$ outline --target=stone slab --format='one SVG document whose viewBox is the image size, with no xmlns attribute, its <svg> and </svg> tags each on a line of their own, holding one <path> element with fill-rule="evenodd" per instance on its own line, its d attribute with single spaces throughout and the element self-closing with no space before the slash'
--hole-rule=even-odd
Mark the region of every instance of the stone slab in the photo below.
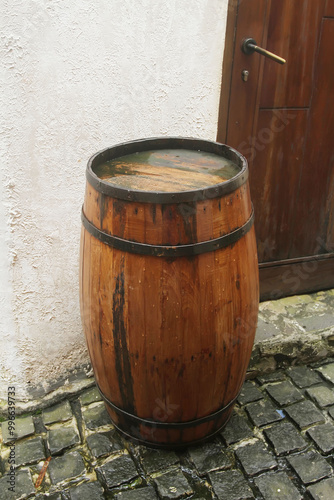
<svg viewBox="0 0 334 500">
<path fill-rule="evenodd" d="M 209 442 L 196 447 L 191 447 L 188 451 L 190 459 L 195 466 L 200 476 L 205 475 L 206 473 L 221 469 L 227 469 L 231 467 L 232 463 L 227 454 L 220 444 L 216 442 Z"/>
<path fill-rule="evenodd" d="M 253 500 L 254 496 L 252 491 L 249 485 L 240 471 L 236 470 L 227 470 L 229 471 L 216 472 L 210 473 L 209 476 L 214 492 L 219 500 Z"/>
<path fill-rule="evenodd" d="M 231 418 L 227 424 L 224 428 L 221 434 L 227 445 L 229 445 L 245 439 L 253 437 L 253 433 L 248 422 L 247 418 L 236 413 L 233 413 Z"/>
<path fill-rule="evenodd" d="M 89 435 L 86 439 L 88 447 L 93 457 L 98 458 L 111 454 L 122 449 L 122 445 L 108 433 L 96 433 Z"/>
<path fill-rule="evenodd" d="M 47 433 L 47 439 L 48 447 L 52 456 L 60 453 L 67 449 L 72 447 L 77 444 L 81 442 L 80 436 L 78 430 L 74 424 L 70 426 L 58 426 L 60 427 L 50 429 Z"/>
<path fill-rule="evenodd" d="M 140 457 L 143 468 L 147 474 L 151 474 L 164 468 L 166 468 L 179 462 L 179 458 L 174 451 L 170 450 L 164 450 L 152 449 L 141 446 Z"/>
<path fill-rule="evenodd" d="M 251 403 L 245 407 L 247 412 L 250 417 L 255 426 L 261 427 L 267 425 L 276 421 L 282 420 L 284 417 L 272 403 L 269 400 L 265 399 L 257 402 Z"/>
<path fill-rule="evenodd" d="M 138 472 L 134 463 L 131 457 L 127 454 L 123 454 L 116 457 L 101 466 L 96 468 L 98 478 L 109 490 L 125 483 L 133 481 L 134 479 L 138 477 Z"/>
<path fill-rule="evenodd" d="M 289 456 L 288 461 L 293 468 L 304 484 L 309 484 L 320 480 L 331 475 L 333 470 L 329 463 L 318 453 L 314 451 L 309 451 L 309 452 L 300 454 L 295 456 Z"/>
<path fill-rule="evenodd" d="M 285 381 L 279 382 L 275 384 L 271 384 L 267 385 L 266 390 L 270 396 L 274 399 L 275 402 L 281 406 L 284 406 L 289 404 L 298 402 L 304 399 L 304 397 L 300 390 L 295 387 L 291 381 L 287 380 Z"/>
<path fill-rule="evenodd" d="M 283 455 L 304 449 L 308 444 L 301 435 L 293 424 L 289 422 L 281 422 L 269 428 L 264 430 L 264 434 L 273 447 L 275 451 L 276 455 Z"/>
<path fill-rule="evenodd" d="M 82 415 L 83 421 L 86 427 L 91 430 L 95 430 L 101 427 L 108 426 L 106 425 L 112 426 L 112 423 L 104 403 L 103 402 L 99 403 L 96 403 L 82 408 Z"/>
<path fill-rule="evenodd" d="M 314 400 L 317 405 L 323 408 L 334 404 L 334 390 L 333 388 L 329 388 L 325 386 L 315 386 L 308 389 L 307 390 L 307 394 Z"/>
<path fill-rule="evenodd" d="M 21 417 L 17 417 L 14 421 L 14 429 L 12 430 L 8 428 L 8 421 L 2 422 L 1 426 L 3 442 L 5 444 L 12 442 L 13 440 L 17 440 L 34 434 L 35 430 L 32 415 Z"/>
<path fill-rule="evenodd" d="M 240 461 L 245 471 L 249 476 L 253 476 L 257 474 L 274 468 L 277 466 L 277 462 L 274 456 L 265 446 L 263 442 L 257 441 L 257 442 L 245 445 L 240 447 L 236 449 L 235 454 Z"/>
<path fill-rule="evenodd" d="M 330 363 L 318 368 L 317 371 L 327 380 L 334 384 L 334 363 Z"/>
<path fill-rule="evenodd" d="M 48 469 L 52 484 L 57 484 L 63 481 L 75 478 L 85 473 L 85 467 L 84 462 L 79 452 L 75 451 L 76 452 L 69 452 L 59 457 L 55 458 L 51 460 Z"/>
<path fill-rule="evenodd" d="M 44 444 L 43 440 L 41 436 L 37 436 L 18 443 L 15 446 L 15 458 L 16 466 L 21 466 L 36 463 L 46 459 L 45 453 Z"/>
<path fill-rule="evenodd" d="M 324 416 L 316 406 L 311 401 L 307 400 L 292 405 L 286 408 L 285 410 L 293 421 L 302 429 L 317 423 L 324 423 Z"/>
<path fill-rule="evenodd" d="M 312 500 L 330 500 L 333 498 L 334 486 L 334 478 L 329 478 L 331 479 L 326 479 L 316 484 L 309 487 L 307 491 L 308 491 L 311 496 Z"/>
<path fill-rule="evenodd" d="M 250 381 L 246 381 L 244 384 L 238 397 L 238 403 L 241 405 L 245 405 L 245 404 L 263 399 L 264 395 L 254 383 Z"/>
<path fill-rule="evenodd" d="M 13 479 L 13 483 L 8 483 L 7 481 L 12 479 L 9 476 L 5 475 L 0 479 L 0 499 L 7 500 L 16 500 L 21 498 L 25 498 L 35 492 L 35 488 L 33 483 L 29 469 L 22 469 L 15 472 L 15 479 Z M 13 487 L 15 491 L 11 491 Z M 10 490 L 7 488 L 12 488 Z"/>
<path fill-rule="evenodd" d="M 98 481 L 88 483 L 84 483 L 76 487 L 70 488 L 68 491 L 70 495 L 70 500 L 104 500 L 104 491 L 101 485 Z"/>
<path fill-rule="evenodd" d="M 317 372 L 305 366 L 299 366 L 293 367 L 286 372 L 296 385 L 300 388 L 304 388 L 312 386 L 321 382 L 321 378 Z"/>
<path fill-rule="evenodd" d="M 42 414 L 42 418 L 45 425 L 51 424 L 57 422 L 63 422 L 69 420 L 73 417 L 71 407 L 69 401 L 65 399 L 65 401 L 44 410 Z"/>
<path fill-rule="evenodd" d="M 326 424 L 316 426 L 308 429 L 307 433 L 312 439 L 320 450 L 325 454 L 331 453 L 334 449 L 334 423 L 324 423 Z"/>
<path fill-rule="evenodd" d="M 255 483 L 258 488 L 263 496 L 264 500 L 302 500 L 302 496 L 295 486 L 291 481 L 286 473 L 282 472 L 278 472 L 274 473 L 268 473 L 261 476 L 255 479 Z"/>
<path fill-rule="evenodd" d="M 161 475 L 154 478 L 154 482 L 156 486 L 158 493 L 159 497 L 163 500 L 167 500 L 178 499 L 192 494 L 193 490 L 185 476 L 183 474 L 181 470 L 177 469 L 166 473 Z"/>
<path fill-rule="evenodd" d="M 79 398 L 80 404 L 83 406 L 96 402 L 101 401 L 102 397 L 99 391 L 96 386 L 90 388 L 83 393 Z"/>
</svg>

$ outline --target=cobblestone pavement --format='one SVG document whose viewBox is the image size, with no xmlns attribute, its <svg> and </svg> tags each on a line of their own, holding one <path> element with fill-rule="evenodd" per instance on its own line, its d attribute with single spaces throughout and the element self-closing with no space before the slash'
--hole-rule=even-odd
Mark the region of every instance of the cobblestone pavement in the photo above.
<svg viewBox="0 0 334 500">
<path fill-rule="evenodd" d="M 1 446 L 2 474 L 0 481 L 0 499 L 28 498 L 60 500 L 91 500 L 114 498 L 118 500 L 140 500 L 188 498 L 197 499 L 273 499 L 297 500 L 302 498 L 332 500 L 334 487 L 334 359 L 330 358 L 317 364 L 292 367 L 246 381 L 230 421 L 222 432 L 214 439 L 200 446 L 190 447 L 180 452 L 154 450 L 125 441 L 114 429 L 96 388 L 92 387 L 52 407 L 16 418 L 15 461 L 17 468 L 15 474 L 15 494 L 8 491 L 10 477 L 8 473 L 10 453 L 13 446 L 6 421 L 2 423 L 2 442 Z M 41 486 L 36 490 L 35 484 L 47 457 L 52 457 Z"/>
<path fill-rule="evenodd" d="M 259 335 L 263 337 L 262 349 L 271 355 L 270 342 L 275 343 L 271 328 L 300 328 L 320 328 L 314 346 L 315 362 L 299 364 L 285 363 L 288 354 L 278 358 L 279 347 L 276 343 L 272 359 L 276 367 L 282 367 L 265 375 L 251 364 L 250 379 L 245 382 L 231 419 L 223 431 L 213 439 L 199 446 L 187 448 L 181 452 L 153 450 L 124 440 L 113 427 L 92 379 L 79 380 L 77 392 L 64 392 L 58 402 L 44 398 L 42 407 L 34 406 L 16 417 L 14 442 L 8 431 L 8 421 L 2 421 L 0 441 L 0 500 L 26 498 L 58 500 L 96 500 L 100 499 L 141 500 L 192 498 L 197 500 L 220 499 L 228 500 L 255 499 L 264 500 L 289 499 L 332 500 L 334 495 L 334 357 L 328 351 L 331 347 L 333 331 L 333 290 L 326 294 L 318 294 L 261 304 Z M 15 493 L 10 490 L 10 461 L 15 464 Z M 38 488 L 37 482 L 46 468 L 45 477 Z M 257 352 L 257 363 L 261 365 L 261 353 Z M 325 335 L 326 341 L 325 352 L 323 341 Z"/>
</svg>

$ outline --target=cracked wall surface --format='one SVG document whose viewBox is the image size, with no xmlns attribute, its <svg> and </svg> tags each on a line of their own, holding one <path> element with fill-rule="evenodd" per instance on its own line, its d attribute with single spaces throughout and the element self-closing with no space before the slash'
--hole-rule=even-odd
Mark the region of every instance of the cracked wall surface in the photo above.
<svg viewBox="0 0 334 500">
<path fill-rule="evenodd" d="M 55 378 L 87 360 L 87 353 L 81 327 L 78 297 L 78 269 L 80 226 L 80 210 L 84 194 L 86 161 L 93 153 L 108 146 L 128 140 L 163 135 L 191 136 L 215 140 L 228 0 L 161 1 L 145 0 L 99 0 L 86 2 L 58 0 L 4 0 L 2 4 L 0 56 L 2 60 L 0 106 L 1 167 L 0 246 L 1 313 L 0 318 L 0 398 L 6 397 L 7 385 L 17 385 L 18 398 L 28 397 L 27 387 Z"/>
</svg>

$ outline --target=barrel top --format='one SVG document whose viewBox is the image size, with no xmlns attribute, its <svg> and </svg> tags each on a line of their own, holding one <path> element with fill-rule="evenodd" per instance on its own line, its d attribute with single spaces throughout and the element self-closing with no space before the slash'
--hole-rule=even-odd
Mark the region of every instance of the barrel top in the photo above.
<svg viewBox="0 0 334 500">
<path fill-rule="evenodd" d="M 205 188 L 223 182 L 234 177 L 241 170 L 232 161 L 222 156 L 218 156 L 212 153 L 183 149 L 162 149 L 134 153 L 99 164 L 94 170 L 96 175 L 103 180 L 117 186 L 133 190 L 168 192 L 179 192 Z"/>
<path fill-rule="evenodd" d="M 211 191 L 231 191 L 243 183 L 247 177 L 247 167 L 246 162 L 242 156 L 227 146 L 212 142 L 194 139 L 172 138 L 159 138 L 131 142 L 109 148 L 93 156 L 88 163 L 87 176 L 89 182 L 101 192 L 120 198 L 140 201 L 165 202 L 172 201 L 172 195 L 183 198 L 195 193 Z"/>
</svg>

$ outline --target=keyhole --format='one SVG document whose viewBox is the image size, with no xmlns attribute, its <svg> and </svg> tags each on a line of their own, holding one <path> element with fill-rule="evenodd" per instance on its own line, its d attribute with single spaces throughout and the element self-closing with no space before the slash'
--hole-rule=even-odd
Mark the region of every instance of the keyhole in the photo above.
<svg viewBox="0 0 334 500">
<path fill-rule="evenodd" d="M 249 71 L 247 70 L 243 70 L 242 73 L 242 80 L 245 82 L 249 81 L 248 80 L 249 75 Z"/>
</svg>

